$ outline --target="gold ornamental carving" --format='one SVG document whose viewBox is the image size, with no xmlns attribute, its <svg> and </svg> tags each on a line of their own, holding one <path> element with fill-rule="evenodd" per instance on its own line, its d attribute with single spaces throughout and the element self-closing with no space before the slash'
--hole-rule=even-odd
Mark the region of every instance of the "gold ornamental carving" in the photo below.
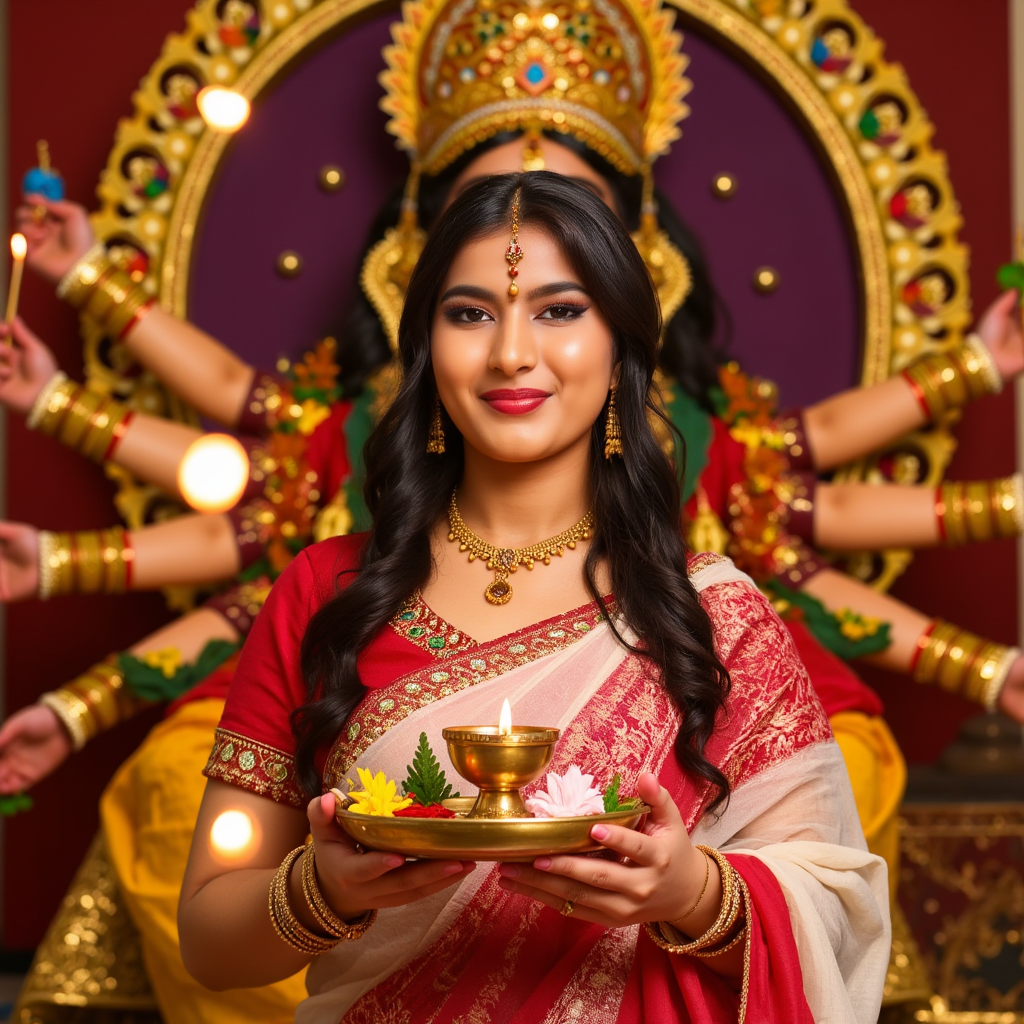
<svg viewBox="0 0 1024 1024">
<path fill-rule="evenodd" d="M 693 22 L 757 66 L 790 101 L 794 114 L 818 143 L 845 206 L 862 273 L 862 385 L 880 382 L 920 355 L 958 343 L 968 325 L 970 312 L 966 250 L 956 237 L 962 222 L 949 180 L 945 157 L 930 146 L 933 129 L 900 67 L 884 60 L 882 43 L 843 0 L 671 0 L 683 30 Z M 133 98 L 134 115 L 121 123 L 98 188 L 100 206 L 92 221 L 98 237 L 164 308 L 180 316 L 188 315 L 188 285 L 197 225 L 214 175 L 230 138 L 206 129 L 195 110 L 194 96 L 204 84 L 230 85 L 253 102 L 308 49 L 358 17 L 399 8 L 392 0 L 280 0 L 269 6 L 250 0 L 201 0 L 188 14 L 185 32 L 172 34 Z M 148 374 L 133 375 L 126 352 L 84 321 L 86 371 L 91 386 L 117 394 L 139 409 L 192 424 L 198 418 Z M 938 484 L 956 444 L 949 433 L 955 414 L 931 430 L 908 435 L 890 454 L 897 482 Z M 175 514 L 176 508 L 157 489 L 137 485 L 120 472 L 118 507 L 130 526 Z M 852 560 L 852 571 L 885 590 L 909 562 L 909 552 L 897 551 Z M 842 479 L 882 480 L 878 457 L 845 468 Z"/>
</svg>

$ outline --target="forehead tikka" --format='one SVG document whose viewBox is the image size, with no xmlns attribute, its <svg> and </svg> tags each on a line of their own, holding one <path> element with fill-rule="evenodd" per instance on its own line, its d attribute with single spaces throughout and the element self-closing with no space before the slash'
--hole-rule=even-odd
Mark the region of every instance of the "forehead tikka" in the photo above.
<svg viewBox="0 0 1024 1024">
<path fill-rule="evenodd" d="M 511 237 L 505 254 L 505 258 L 509 265 L 508 273 L 512 280 L 508 289 L 508 296 L 513 299 L 518 295 L 519 289 L 515 279 L 518 275 L 517 265 L 523 257 L 523 253 L 518 241 L 519 222 L 518 224 L 521 189 L 517 189 L 512 200 L 511 223 Z"/>
</svg>

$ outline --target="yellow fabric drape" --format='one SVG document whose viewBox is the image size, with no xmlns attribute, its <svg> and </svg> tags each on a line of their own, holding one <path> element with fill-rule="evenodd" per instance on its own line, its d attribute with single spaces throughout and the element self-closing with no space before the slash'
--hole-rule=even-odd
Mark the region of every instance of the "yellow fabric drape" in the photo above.
<svg viewBox="0 0 1024 1024">
<path fill-rule="evenodd" d="M 305 996 L 304 973 L 262 988 L 215 992 L 205 989 L 186 972 L 180 956 L 176 920 L 180 889 L 205 782 L 202 773 L 225 702 L 218 700 L 201 700 L 185 705 L 155 727 L 140 747 L 120 768 L 101 799 L 101 824 L 124 901 L 140 935 L 145 966 L 166 1024 L 283 1024 L 293 1021 L 296 1006 Z"/>
<path fill-rule="evenodd" d="M 886 860 L 889 870 L 890 901 L 894 904 L 899 880 L 899 853 L 898 812 L 906 786 L 906 765 L 895 738 L 882 718 L 848 710 L 832 716 L 830 722 L 848 770 L 862 827 L 870 851 Z"/>
</svg>

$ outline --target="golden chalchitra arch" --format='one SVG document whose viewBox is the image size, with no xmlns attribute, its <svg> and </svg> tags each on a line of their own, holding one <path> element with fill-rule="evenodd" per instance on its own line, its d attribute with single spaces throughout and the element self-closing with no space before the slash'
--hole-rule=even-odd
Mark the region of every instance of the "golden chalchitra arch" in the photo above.
<svg viewBox="0 0 1024 1024">
<path fill-rule="evenodd" d="M 845 209 L 861 270 L 861 384 L 878 383 L 924 353 L 957 343 L 968 325 L 970 309 L 966 250 L 957 237 L 961 222 L 943 155 L 931 148 L 932 129 L 901 68 L 883 59 L 881 42 L 843 0 L 819 0 L 798 16 L 778 0 L 670 0 L 683 30 L 690 23 L 765 74 L 824 153 Z M 171 35 L 134 97 L 134 115 L 121 123 L 98 189 L 100 204 L 93 226 L 114 257 L 168 310 L 185 318 L 197 224 L 229 137 L 206 130 L 195 109 L 194 94 L 205 84 L 228 85 L 253 101 L 319 42 L 371 15 L 398 9 L 397 4 L 355 0 L 280 0 L 261 6 L 240 0 L 202 0 L 188 14 L 186 32 Z M 149 375 L 128 374 L 130 359 L 89 321 L 82 321 L 90 386 L 122 395 L 138 408 L 193 423 L 196 416 Z M 918 451 L 927 463 L 926 483 L 937 484 L 951 456 L 953 412 L 937 428 L 908 437 L 896 454 L 896 479 L 914 478 Z M 174 512 L 155 489 L 139 485 L 120 469 L 107 467 L 119 482 L 118 508 L 130 525 Z M 889 551 L 878 566 L 866 556 L 851 567 L 886 589 L 910 560 L 908 551 Z M 846 479 L 881 479 L 877 457 L 845 468 Z M 629 0 L 649 16 L 652 0 Z M 172 604 L 187 604 L 185 591 L 169 594 Z M 682 105 L 682 93 L 664 99 Z M 388 111 L 400 123 L 402 110 Z"/>
</svg>

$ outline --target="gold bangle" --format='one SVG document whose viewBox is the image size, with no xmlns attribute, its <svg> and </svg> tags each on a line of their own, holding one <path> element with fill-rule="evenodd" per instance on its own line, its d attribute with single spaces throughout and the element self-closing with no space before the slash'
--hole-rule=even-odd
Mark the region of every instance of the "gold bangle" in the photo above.
<svg viewBox="0 0 1024 1024">
<path fill-rule="evenodd" d="M 83 307 L 101 275 L 112 266 L 104 246 L 98 243 L 81 257 L 63 277 L 56 288 L 57 296 L 78 309 Z"/>
<path fill-rule="evenodd" d="M 74 582 L 72 560 L 71 535 L 67 533 L 55 533 L 41 530 L 38 536 L 39 554 L 39 578 L 38 595 L 43 601 L 52 596 L 70 594 L 74 589 Z"/>
<path fill-rule="evenodd" d="M 961 346 L 954 350 L 958 361 L 962 362 L 967 374 L 973 397 L 981 397 L 987 394 L 999 394 L 1003 387 L 1002 378 L 987 346 L 978 333 L 972 331 L 964 340 Z"/>
<path fill-rule="evenodd" d="M 29 426 L 48 436 L 56 436 L 65 444 L 93 460 L 102 463 L 106 458 L 116 435 L 120 440 L 133 411 L 126 405 L 105 394 L 88 389 L 60 375 L 61 379 L 55 377 L 39 397 L 27 422 Z"/>
<path fill-rule="evenodd" d="M 124 676 L 115 653 L 55 692 L 59 695 L 66 695 L 68 700 L 80 702 L 85 708 L 80 717 L 86 741 L 129 718 L 148 703 L 130 692 L 124 685 Z"/>
<path fill-rule="evenodd" d="M 101 531 L 87 531 L 72 533 L 53 533 L 41 530 L 38 537 L 39 553 L 39 575 L 38 596 L 44 600 L 55 595 L 103 593 L 112 594 L 125 593 L 130 587 L 134 552 L 127 532 L 119 526 Z"/>
<path fill-rule="evenodd" d="M 89 713 L 88 706 L 76 695 L 64 690 L 43 693 L 36 702 L 51 709 L 64 726 L 70 737 L 73 751 L 77 752 L 84 748 L 90 736 L 88 725 Z"/>
<path fill-rule="evenodd" d="M 970 335 L 959 344 L 945 351 L 928 354 L 903 371 L 922 394 L 930 416 L 934 419 L 951 409 L 964 405 L 967 401 L 1001 390 L 1001 379 L 988 351 L 978 335 Z"/>
<path fill-rule="evenodd" d="M 700 958 L 707 959 L 713 958 L 721 955 L 729 951 L 746 939 L 747 935 L 747 925 L 745 922 L 735 936 L 722 946 L 693 952 L 690 955 Z"/>
<path fill-rule="evenodd" d="M 1020 473 L 1007 477 L 986 481 L 964 482 L 944 482 L 939 489 L 936 504 L 936 511 L 941 533 L 947 545 L 952 546 L 995 538 L 1014 538 L 1024 533 L 1024 487 Z"/>
<path fill-rule="evenodd" d="M 131 283 L 131 287 L 124 300 L 116 306 L 107 317 L 106 325 L 108 332 L 112 338 L 119 339 L 124 332 L 136 317 L 142 307 L 150 301 L 150 297 L 143 289 Z M 129 282 L 131 278 L 126 278 Z"/>
<path fill-rule="evenodd" d="M 659 947 L 673 954 L 692 954 L 713 947 L 727 937 L 745 908 L 744 886 L 740 877 L 724 855 L 710 847 L 698 845 L 699 849 L 715 861 L 719 868 L 723 887 L 722 904 L 718 917 L 703 935 L 689 942 L 681 943 L 665 935 L 665 929 L 674 927 L 666 922 L 659 922 L 655 928 L 650 922 L 644 923 L 648 934 Z"/>
<path fill-rule="evenodd" d="M 39 393 L 25 419 L 25 424 L 28 429 L 33 430 L 38 429 L 39 424 L 47 413 L 52 397 L 57 389 L 69 379 L 62 371 L 57 371 Z"/>
<path fill-rule="evenodd" d="M 994 709 L 1000 691 L 1011 666 L 1020 653 L 1019 649 L 988 641 L 968 631 L 941 620 L 936 620 L 930 630 L 919 638 L 912 673 L 914 681 L 928 685 L 937 685 L 941 688 L 981 704 L 990 710 Z"/>
<path fill-rule="evenodd" d="M 327 903 L 319 889 L 316 875 L 314 846 L 311 841 L 305 848 L 302 860 L 302 890 L 308 905 L 319 927 L 329 935 L 342 941 L 351 941 L 359 939 L 374 922 L 377 916 L 377 909 L 370 909 L 353 922 L 347 922 L 337 916 Z"/>
<path fill-rule="evenodd" d="M 56 434 L 73 399 L 80 389 L 80 385 L 64 376 L 60 381 L 53 380 L 48 388 L 45 404 L 40 405 L 38 411 L 33 407 L 31 428 L 51 437 Z"/>
<path fill-rule="evenodd" d="M 711 860 L 707 853 L 700 849 L 700 851 L 705 861 L 706 872 L 701 890 L 695 902 L 689 911 L 681 917 L 668 922 L 671 925 L 675 926 L 675 921 L 682 921 L 688 918 L 696 911 L 702 900 L 706 892 L 710 875 L 710 866 Z"/>
<path fill-rule="evenodd" d="M 280 939 L 292 948 L 309 955 L 319 955 L 333 949 L 338 943 L 338 939 L 319 936 L 304 927 L 295 915 L 291 907 L 288 888 L 288 881 L 292 867 L 305 848 L 301 845 L 286 855 L 272 880 L 269 893 L 269 911 L 272 924 Z"/>
</svg>

